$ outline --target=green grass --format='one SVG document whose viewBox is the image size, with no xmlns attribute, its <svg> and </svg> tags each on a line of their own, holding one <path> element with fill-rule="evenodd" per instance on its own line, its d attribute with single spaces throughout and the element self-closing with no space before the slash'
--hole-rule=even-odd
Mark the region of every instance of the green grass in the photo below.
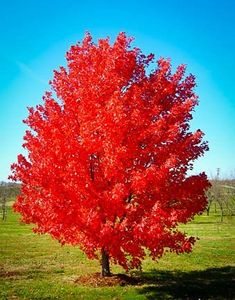
<svg viewBox="0 0 235 300">
<path fill-rule="evenodd" d="M 219 216 L 213 215 L 208 217 L 203 215 L 198 217 L 192 222 L 181 227 L 189 234 L 200 237 L 196 244 L 192 253 L 179 255 L 168 253 L 157 263 L 148 258 L 143 262 L 143 272 L 134 274 L 139 276 L 139 284 L 122 286 L 102 287 L 83 286 L 74 282 L 80 275 L 96 273 L 100 271 L 99 262 L 88 260 L 84 254 L 76 247 L 68 246 L 61 247 L 59 243 L 46 235 L 37 235 L 32 233 L 31 226 L 19 223 L 19 216 L 8 209 L 8 214 L 6 222 L 0 221 L 0 299 L 117 299 L 221 299 L 235 299 L 234 283 L 235 277 L 235 217 L 225 217 L 222 224 Z M 119 266 L 112 266 L 112 273 L 125 273 Z"/>
</svg>

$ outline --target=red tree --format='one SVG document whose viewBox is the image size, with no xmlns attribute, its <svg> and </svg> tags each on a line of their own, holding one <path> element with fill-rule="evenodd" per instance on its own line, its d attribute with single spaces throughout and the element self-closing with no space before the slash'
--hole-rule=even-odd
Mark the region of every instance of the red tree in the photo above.
<svg viewBox="0 0 235 300">
<path fill-rule="evenodd" d="M 202 141 L 203 134 L 199 129 L 194 133 L 189 132 L 189 122 L 192 117 L 192 111 L 199 101 L 194 93 L 195 79 L 192 74 L 184 78 L 185 66 L 181 64 L 172 75 L 170 61 L 160 58 L 156 68 L 150 72 L 148 67 L 154 58 L 152 54 L 145 56 L 139 49 L 130 47 L 131 41 L 124 33 L 120 33 L 112 46 L 107 39 L 99 40 L 97 45 L 92 42 L 92 37 L 88 33 L 81 44 L 74 45 L 67 53 L 67 67 L 54 72 L 54 78 L 50 83 L 55 94 L 46 91 L 43 104 L 29 109 L 29 115 L 25 122 L 31 130 L 26 131 L 24 138 L 28 156 L 19 155 L 17 163 L 12 165 L 13 172 L 11 178 L 22 183 L 21 193 L 13 208 L 22 214 L 24 222 L 36 224 L 35 232 L 48 233 L 63 244 L 79 245 L 89 258 L 102 258 L 102 275 L 110 275 L 109 258 L 126 269 L 139 267 L 147 249 L 153 259 L 159 259 L 166 249 L 177 253 L 190 252 L 195 241 L 194 237 L 188 237 L 177 229 L 177 225 L 191 220 L 195 214 L 201 213 L 206 206 L 205 191 L 209 185 L 205 173 L 195 176 L 188 176 L 186 172 L 192 168 L 192 162 L 208 150 L 207 143 Z"/>
</svg>

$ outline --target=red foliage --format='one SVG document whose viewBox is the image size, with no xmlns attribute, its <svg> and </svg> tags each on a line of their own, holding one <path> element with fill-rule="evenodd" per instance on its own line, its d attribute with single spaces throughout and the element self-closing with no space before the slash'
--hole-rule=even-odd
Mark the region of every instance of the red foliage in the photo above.
<svg viewBox="0 0 235 300">
<path fill-rule="evenodd" d="M 192 219 L 194 215 L 202 212 L 206 205 L 205 191 L 209 185 L 206 175 L 187 176 L 187 171 L 192 169 L 192 163 L 208 149 L 207 143 L 202 141 L 203 133 L 199 130 L 194 133 L 189 132 L 189 122 L 192 117 L 192 111 L 199 101 L 194 93 L 195 79 L 192 74 L 184 78 L 185 66 L 181 64 L 172 75 L 170 61 L 160 58 L 154 71 L 149 72 L 148 67 L 154 58 L 152 54 L 145 56 L 139 49 L 130 47 L 131 39 L 121 32 L 112 46 L 107 39 L 99 40 L 97 45 L 92 42 L 91 36 L 87 34 L 82 43 L 71 47 L 67 55 L 67 68 L 62 67 L 55 72 L 51 85 L 56 95 L 46 91 L 43 104 L 29 110 L 29 116 L 24 122 L 31 128 L 24 136 L 24 147 L 28 152 L 28 158 L 18 155 L 18 162 L 12 165 L 12 179 L 22 181 L 22 189 L 14 208 L 22 214 L 24 222 L 36 223 L 35 232 L 48 233 L 63 244 L 67 243 L 80 246 L 90 258 L 96 258 L 101 249 L 105 249 L 112 260 L 126 268 L 138 267 L 145 255 L 145 249 L 149 249 L 152 259 L 160 258 L 166 249 L 178 253 L 191 251 L 195 238 L 189 237 L 177 230 L 178 223 L 184 223 Z"/>
</svg>

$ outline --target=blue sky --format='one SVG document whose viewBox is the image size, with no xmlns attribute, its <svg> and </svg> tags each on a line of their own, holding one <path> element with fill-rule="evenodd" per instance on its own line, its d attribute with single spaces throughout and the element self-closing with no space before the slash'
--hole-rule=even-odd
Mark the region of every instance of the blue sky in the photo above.
<svg viewBox="0 0 235 300">
<path fill-rule="evenodd" d="M 188 64 L 188 72 L 195 74 L 197 78 L 197 92 L 200 98 L 200 103 L 195 112 L 192 124 L 192 129 L 201 128 L 205 133 L 205 139 L 209 141 L 210 151 L 195 163 L 194 173 L 205 171 L 209 176 L 216 173 L 216 169 L 220 167 L 222 176 L 235 175 L 235 75 L 235 1 L 200 0 L 194 1 L 156 1 L 108 1 L 42 0 L 38 1 L 30 0 L 12 1 L 1 1 L 0 20 L 1 45 L 0 50 L 0 146 L 0 180 L 6 180 L 10 172 L 10 164 L 16 161 L 17 154 L 23 151 L 21 147 L 23 134 L 26 128 L 21 122 L 27 115 L 27 106 L 34 106 L 41 102 L 42 95 L 48 88 L 48 82 L 52 77 L 52 71 L 65 64 L 64 55 L 70 46 L 83 38 L 85 31 L 90 31 L 94 39 L 109 36 L 113 40 L 119 31 L 125 31 L 128 35 L 136 37 L 134 44 L 142 49 L 144 53 L 154 53 L 157 57 L 171 57 L 173 66 L 183 63 Z"/>
</svg>

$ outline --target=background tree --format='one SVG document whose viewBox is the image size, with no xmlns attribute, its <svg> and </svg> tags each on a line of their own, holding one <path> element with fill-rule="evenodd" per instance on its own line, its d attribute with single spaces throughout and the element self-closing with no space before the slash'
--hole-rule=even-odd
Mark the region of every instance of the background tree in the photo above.
<svg viewBox="0 0 235 300">
<path fill-rule="evenodd" d="M 6 189 L 3 189 L 2 187 L 3 187 L 1 183 L 1 192 L 0 194 L 1 204 L 1 208 L 2 220 L 5 221 L 6 221 L 7 217 L 7 193 Z"/>
<path fill-rule="evenodd" d="M 13 174 L 11 179 L 22 181 L 21 192 L 14 207 L 23 217 L 23 222 L 36 223 L 35 232 L 48 233 L 63 244 L 79 245 L 89 258 L 102 258 L 102 276 L 110 275 L 109 258 L 126 269 L 139 267 L 147 249 L 153 259 L 159 259 L 166 249 L 179 253 L 191 251 L 196 238 L 188 237 L 177 229 L 177 225 L 191 220 L 195 214 L 201 213 L 205 208 L 207 203 L 205 191 L 209 185 L 205 173 L 195 176 L 187 176 L 188 170 L 192 169 L 192 163 L 208 149 L 207 144 L 202 141 L 203 133 L 199 130 L 193 133 L 189 132 L 189 122 L 192 117 L 192 111 L 199 101 L 193 91 L 195 84 L 194 76 L 190 75 L 184 78 L 185 66 L 181 64 L 173 75 L 169 60 L 159 59 L 155 68 L 150 72 L 148 67 L 154 58 L 152 54 L 145 56 L 140 49 L 130 47 L 131 41 L 124 33 L 120 33 L 112 46 L 107 38 L 99 40 L 97 46 L 88 33 L 82 42 L 71 47 L 66 56 L 68 65 L 55 72 L 51 85 L 55 93 L 46 92 L 43 98 L 44 103 L 35 108 L 29 108 L 29 115 L 25 122 L 30 128 L 24 135 L 24 146 L 28 151 L 28 157 L 18 155 L 18 162 L 12 166 Z"/>
<path fill-rule="evenodd" d="M 207 194 L 208 200 L 207 211 L 207 215 L 209 215 L 210 209 L 213 203 L 215 206 L 215 212 L 217 212 L 216 207 L 218 207 L 220 212 L 220 218 L 222 223 L 225 214 L 226 215 L 234 215 L 235 213 L 235 184 L 234 177 L 228 178 L 224 178 L 224 179 L 220 177 L 220 170 L 218 167 L 217 170 L 216 176 L 212 176 L 211 181 L 210 179 L 211 185 L 210 189 L 208 189 Z"/>
<path fill-rule="evenodd" d="M 9 201 L 14 199 L 15 201 L 15 197 L 19 194 L 19 184 L 11 183 L 2 181 L 1 183 L 0 181 L 0 203 L 1 207 L 0 209 L 2 216 L 2 220 L 5 221 L 6 221 L 7 217 L 7 208 L 9 205 Z"/>
</svg>

